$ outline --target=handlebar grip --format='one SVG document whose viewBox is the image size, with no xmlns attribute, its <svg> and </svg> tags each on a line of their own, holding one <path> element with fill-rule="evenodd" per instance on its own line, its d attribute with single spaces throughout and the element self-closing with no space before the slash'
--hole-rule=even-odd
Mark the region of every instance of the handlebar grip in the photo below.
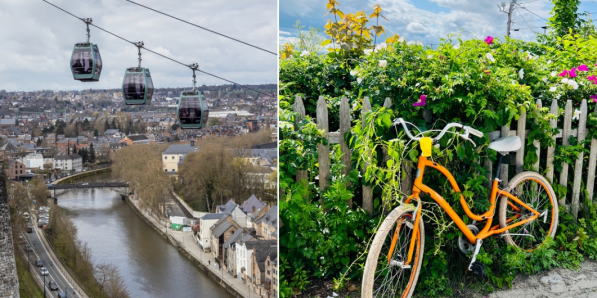
<svg viewBox="0 0 597 298">
<path fill-rule="evenodd" d="M 469 133 L 470 133 L 478 137 L 482 137 L 484 136 L 483 132 L 482 132 L 471 127 L 468 127 Z"/>
</svg>

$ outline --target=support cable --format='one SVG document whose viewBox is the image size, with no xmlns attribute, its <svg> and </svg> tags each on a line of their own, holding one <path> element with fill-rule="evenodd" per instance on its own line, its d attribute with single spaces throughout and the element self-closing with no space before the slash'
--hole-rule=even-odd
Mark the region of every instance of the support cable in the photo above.
<svg viewBox="0 0 597 298">
<path fill-rule="evenodd" d="M 219 79 L 249 90 L 268 96 L 271 95 L 264 92 L 255 89 L 250 87 L 245 86 L 230 80 L 224 78 L 217 75 L 213 74 L 197 69 L 198 71 L 205 74 Z M 111 32 L 96 25 L 92 23 L 88 24 L 96 28 L 116 37 L 122 40 L 134 45 L 139 48 L 140 53 L 140 48 L 137 43 L 129 40 Z M 183 63 L 172 58 L 166 56 L 144 47 L 145 46 L 140 46 L 144 49 L 152 53 L 172 61 L 187 67 L 191 67 L 191 65 Z M 46 0 L 41 0 L 70 15 L 84 22 L 85 22 L 85 19 L 79 17 L 51 3 Z"/>
</svg>

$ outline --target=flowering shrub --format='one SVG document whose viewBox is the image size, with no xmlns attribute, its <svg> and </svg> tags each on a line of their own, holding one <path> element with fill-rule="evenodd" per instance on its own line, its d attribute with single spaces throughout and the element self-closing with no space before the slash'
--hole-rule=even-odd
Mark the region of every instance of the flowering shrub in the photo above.
<svg viewBox="0 0 597 298">
<path fill-rule="evenodd" d="M 401 179 L 411 179 L 400 172 L 400 164 L 409 160 L 415 161 L 419 151 L 400 142 L 388 142 L 396 137 L 396 131 L 390 128 L 392 117 L 401 117 L 425 129 L 444 126 L 446 122 L 460 122 L 488 133 L 513 124 L 523 111 L 527 113 L 528 135 L 525 166 L 535 163 L 537 156 L 533 141 L 538 140 L 544 146 L 557 146 L 556 164 L 563 162 L 572 164 L 578 153 L 586 149 L 583 143 L 573 141 L 570 146 L 555 145 L 551 137 L 558 132 L 550 127 L 548 109 L 536 107 L 535 101 L 540 98 L 547 107 L 555 97 L 561 108 L 570 99 L 577 110 L 583 98 L 590 100 L 589 111 L 597 101 L 597 43 L 595 39 L 569 35 L 557 39 L 560 46 L 553 47 L 533 42 L 488 37 L 483 40 L 462 40 L 449 35 L 435 50 L 401 40 L 396 35 L 378 44 L 376 34 L 358 33 L 374 30 L 367 26 L 365 12 L 359 12 L 348 17 L 338 10 L 338 3 L 331 0 L 327 10 L 337 19 L 328 23 L 326 30 L 330 37 L 328 54 L 288 52 L 280 62 L 281 120 L 293 124 L 291 108 L 296 94 L 300 94 L 304 100 L 307 117 L 303 122 L 304 128 L 296 131 L 288 125 L 281 131 L 280 154 L 280 184 L 285 193 L 280 199 L 281 221 L 293 223 L 281 229 L 281 252 L 288 248 L 288 253 L 281 256 L 282 275 L 289 281 L 288 286 L 296 286 L 304 272 L 313 277 L 350 277 L 358 282 L 364 263 L 363 252 L 376 225 L 390 206 L 395 206 L 401 194 L 398 188 Z M 515 252 L 494 238 L 487 239 L 478 260 L 486 264 L 489 280 L 498 287 L 509 284 L 516 272 L 535 272 L 555 266 L 577 267 L 584 254 L 597 255 L 597 240 L 590 240 L 591 245 L 579 245 L 578 224 L 562 209 L 562 232 L 545 248 L 532 253 Z M 441 216 L 442 211 L 429 204 L 425 218 L 433 237 L 427 237 L 425 262 L 416 292 L 426 297 L 453 295 L 452 286 L 470 278 L 453 272 L 464 272 L 463 265 L 469 260 L 457 248 L 456 242 L 461 232 Z M 344 136 L 353 151 L 353 170 L 349 176 L 342 176 L 338 150 L 332 146 L 332 182 L 329 190 L 319 190 L 314 182 L 318 169 L 316 144 L 327 142 L 311 119 L 315 119 L 318 96 L 324 96 L 329 110 L 330 131 L 339 130 L 339 98 L 348 97 L 352 110 L 352 119 L 360 119 L 364 96 L 368 97 L 374 107 L 367 126 L 356 120 L 350 133 Z M 489 205 L 484 168 L 478 164 L 483 159 L 495 160 L 495 151 L 484 150 L 489 141 L 486 137 L 477 141 L 478 148 L 457 140 L 441 139 L 441 151 L 434 149 L 434 158 L 454 173 L 464 196 L 477 214 L 486 211 Z M 361 200 L 359 190 L 362 185 L 373 186 L 375 207 L 371 219 L 358 205 L 351 209 L 340 209 L 346 199 Z M 441 191 L 449 188 L 443 176 L 430 170 L 426 179 L 433 188 Z M 458 202 L 459 194 L 444 193 L 445 198 L 459 214 L 464 214 Z M 597 119 L 588 117 L 589 137 L 597 135 Z M 297 169 L 306 170 L 309 178 L 303 183 L 295 182 Z M 597 234 L 597 223 L 582 231 L 591 235 Z M 392 101 L 389 109 L 380 108 L 387 97 Z M 435 123 L 426 123 L 424 114 L 430 113 Z M 566 194 L 566 188 L 557 187 L 558 197 Z M 378 16 L 372 15 L 371 19 L 378 21 L 382 8 L 376 7 Z"/>
</svg>

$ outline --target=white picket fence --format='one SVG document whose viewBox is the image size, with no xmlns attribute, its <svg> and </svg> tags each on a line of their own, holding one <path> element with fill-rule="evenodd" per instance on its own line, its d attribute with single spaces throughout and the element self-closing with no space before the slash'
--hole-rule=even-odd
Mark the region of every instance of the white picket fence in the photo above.
<svg viewBox="0 0 597 298">
<path fill-rule="evenodd" d="M 556 173 L 554 166 L 555 147 L 547 147 L 545 156 L 541 156 L 541 144 L 536 141 L 532 144 L 537 148 L 538 161 L 533 165 L 533 170 L 546 169 L 545 176 L 552 182 L 555 174 L 559 174 L 559 184 L 568 188 L 569 201 L 564 197 L 559 199 L 560 206 L 567 206 L 576 219 L 580 207 L 581 189 L 583 179 L 589 201 L 592 202 L 595 189 L 595 175 L 597 164 L 597 139 L 591 139 L 589 160 L 585 163 L 582 152 L 572 167 L 567 164 L 562 164 L 562 171 Z M 345 167 L 342 173 L 347 174 L 351 169 L 351 152 L 344 140 L 344 134 L 350 131 L 352 123 L 349 104 L 346 97 L 341 98 L 339 113 L 340 129 L 336 132 L 329 132 L 328 111 L 324 96 L 319 96 L 316 113 L 317 127 L 328 132 L 328 143 L 341 145 L 342 156 L 341 160 Z M 580 142 L 587 138 L 588 131 L 586 126 L 588 113 L 587 100 L 582 100 L 577 128 L 573 128 L 573 113 L 572 102 L 568 99 L 563 117 L 558 117 L 562 121 L 551 120 L 550 126 L 560 128 L 560 132 L 553 137 L 556 143 L 569 146 L 569 139 L 572 135 Z M 325 189 L 330 182 L 330 169 L 329 146 L 318 144 L 319 164 L 319 189 Z M 526 129 L 527 121 L 526 113 L 522 113 L 518 119 L 516 131 L 505 126 L 499 131 L 489 132 L 489 140 L 494 140 L 504 136 L 518 135 L 522 140 L 526 140 L 528 133 Z M 504 184 L 508 183 L 510 166 L 515 166 L 515 174 L 523 171 L 526 141 L 522 146 L 517 152 L 511 154 L 515 158 L 510 158 L 511 162 L 502 164 L 500 178 Z M 364 185 L 362 190 L 363 196 L 363 203 L 362 207 L 370 213 L 373 211 L 373 205 L 372 188 Z M 297 94 L 294 105 L 294 109 L 300 116 L 305 117 L 305 110 L 302 98 Z M 365 96 L 361 116 L 364 124 L 366 112 L 371 111 L 371 104 L 369 99 Z M 492 181 L 492 163 L 487 159 L 483 165 L 488 171 L 487 175 L 488 181 Z M 407 193 L 412 187 L 412 181 L 403 178 L 401 189 Z M 557 101 L 553 100 L 549 111 L 554 115 L 559 115 Z M 306 171 L 298 171 L 296 177 L 298 181 L 308 178 Z M 568 187 L 568 175 L 570 169 L 574 171 L 572 187 Z M 404 165 L 406 171 L 413 171 L 413 165 L 406 161 Z M 424 116 L 427 123 L 432 121 L 430 111 L 426 111 Z M 384 107 L 391 107 L 391 99 L 385 98 Z M 542 100 L 537 100 L 536 104 L 542 108 Z M 594 112 L 597 116 L 597 105 Z M 352 207 L 352 201 L 347 203 Z"/>
</svg>

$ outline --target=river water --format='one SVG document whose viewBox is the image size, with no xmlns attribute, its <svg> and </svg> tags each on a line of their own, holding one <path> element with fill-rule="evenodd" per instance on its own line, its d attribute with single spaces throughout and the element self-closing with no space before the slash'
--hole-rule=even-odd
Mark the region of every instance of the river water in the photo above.
<svg viewBox="0 0 597 298">
<path fill-rule="evenodd" d="M 58 205 L 67 210 L 68 215 L 77 227 L 78 231 L 77 239 L 86 242 L 91 250 L 93 264 L 105 263 L 114 264 L 118 269 L 132 297 L 233 297 L 216 282 L 195 266 L 135 213 L 120 197 L 118 193 L 105 189 L 86 189 L 72 190 L 58 197 Z M 81 181 L 100 181 L 109 178 L 109 173 L 87 178 Z"/>
</svg>

